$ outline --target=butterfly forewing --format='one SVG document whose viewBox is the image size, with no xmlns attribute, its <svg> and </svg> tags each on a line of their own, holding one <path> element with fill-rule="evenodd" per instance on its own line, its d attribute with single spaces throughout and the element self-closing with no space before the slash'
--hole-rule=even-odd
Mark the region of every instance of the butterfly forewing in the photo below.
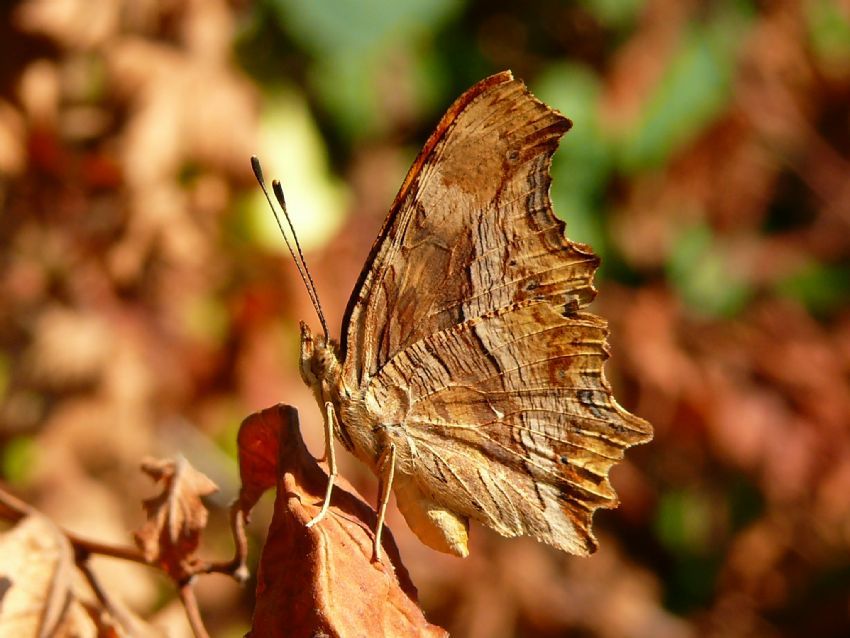
<svg viewBox="0 0 850 638">
<path fill-rule="evenodd" d="M 344 370 L 348 381 L 355 386 L 378 372 L 393 356 L 417 340 L 448 327 L 526 299 L 544 297 L 562 305 L 572 299 L 584 304 L 593 297 L 591 278 L 598 259 L 586 248 L 563 239 L 564 225 L 553 216 L 548 196 L 550 159 L 562 134 L 570 128 L 571 122 L 530 95 L 524 85 L 505 73 L 486 79 L 462 96 L 448 112 L 414 165 L 390 213 L 350 303 L 343 328 Z"/>
<path fill-rule="evenodd" d="M 417 159 L 397 197 L 351 299 L 343 325 L 343 379 L 347 386 L 358 389 L 379 424 L 402 429 L 410 455 L 397 478 L 399 505 L 415 532 L 441 549 L 466 541 L 432 542 L 471 517 L 506 535 L 530 535 L 570 552 L 584 554 L 596 548 L 589 524 L 594 509 L 617 504 L 607 473 L 626 447 L 652 438 L 649 424 L 623 410 L 614 400 L 601 368 L 607 355 L 605 321 L 581 310 L 595 296 L 592 279 L 599 261 L 589 248 L 564 238 L 564 224 L 555 217 L 548 194 L 550 158 L 571 122 L 532 96 L 509 72 L 480 81 L 451 107 Z M 403 406 L 382 416 L 381 405 Z"/>
</svg>

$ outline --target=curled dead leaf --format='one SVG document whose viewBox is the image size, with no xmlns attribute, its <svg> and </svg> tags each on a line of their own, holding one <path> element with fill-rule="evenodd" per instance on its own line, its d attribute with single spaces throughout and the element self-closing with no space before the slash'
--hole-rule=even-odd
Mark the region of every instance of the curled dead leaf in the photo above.
<svg viewBox="0 0 850 638">
<path fill-rule="evenodd" d="M 0 608 L 0 635 L 25 637 L 67 635 L 92 636 L 96 635 L 94 626 L 72 594 L 73 570 L 73 551 L 67 539 L 48 518 L 38 515 L 31 515 L 10 531 L 0 536 L 0 576 L 3 580 L 5 590 Z"/>
<path fill-rule="evenodd" d="M 44 516 L 34 512 L 10 530 L 0 535 L 0 635 L 21 638 L 151 638 L 162 635 L 116 601 L 107 599 L 103 591 L 98 598 L 84 579 L 74 562 L 74 551 L 67 537 L 54 523 Z"/>
<path fill-rule="evenodd" d="M 386 559 L 372 563 L 373 537 L 376 514 L 345 479 L 337 477 L 328 516 L 310 529 L 305 526 L 319 511 L 329 477 L 307 450 L 300 435 L 297 411 L 293 407 L 281 404 L 251 415 L 241 425 L 238 438 L 241 481 L 240 504 L 246 513 L 268 488 L 278 486 L 274 514 L 258 571 L 257 597 L 251 636 L 446 636 L 445 630 L 427 622 L 416 602 L 416 591 L 403 564 L 391 534 L 385 534 Z"/>
<path fill-rule="evenodd" d="M 135 538 L 147 561 L 159 564 L 166 572 L 179 581 L 193 573 L 192 567 L 198 561 L 195 555 L 200 539 L 200 535 L 207 523 L 208 513 L 200 498 L 213 493 L 219 489 L 207 476 L 196 470 L 185 458 L 181 457 L 176 460 L 162 460 L 148 459 L 142 462 L 142 470 L 163 486 L 163 492 L 143 503 L 148 519 L 145 525 L 135 534 Z"/>
</svg>

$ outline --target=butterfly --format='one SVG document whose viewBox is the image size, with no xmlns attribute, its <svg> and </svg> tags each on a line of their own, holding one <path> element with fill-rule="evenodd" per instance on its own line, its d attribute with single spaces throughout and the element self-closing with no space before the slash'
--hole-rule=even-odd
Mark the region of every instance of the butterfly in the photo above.
<svg viewBox="0 0 850 638">
<path fill-rule="evenodd" d="M 318 524 L 327 513 L 337 469 L 333 442 L 334 437 L 378 476 L 380 489 L 373 555 L 380 559 L 382 529 L 391 490 L 411 530 L 429 547 L 459 556 L 468 555 L 469 522 L 474 519 L 507 537 L 527 535 L 570 553 L 586 556 L 598 547 L 590 526 L 594 510 L 618 504 L 607 473 L 629 447 L 652 439 L 651 424 L 623 409 L 615 400 L 602 368 L 608 354 L 606 321 L 584 309 L 596 295 L 592 279 L 600 261 L 590 247 L 565 238 L 565 224 L 554 215 L 549 195 L 551 158 L 571 121 L 533 96 L 523 83 L 506 71 L 481 80 L 452 103 L 409 170 L 358 279 L 344 315 L 339 343 L 332 341 L 300 249 L 292 253 L 322 323 L 323 334 L 316 335 L 302 322 L 300 372 L 323 411 L 329 472 L 327 492 L 319 514 L 307 525 Z M 269 201 L 258 160 L 252 157 L 253 169 Z M 276 180 L 272 187 L 286 215 L 282 189 Z"/>
</svg>

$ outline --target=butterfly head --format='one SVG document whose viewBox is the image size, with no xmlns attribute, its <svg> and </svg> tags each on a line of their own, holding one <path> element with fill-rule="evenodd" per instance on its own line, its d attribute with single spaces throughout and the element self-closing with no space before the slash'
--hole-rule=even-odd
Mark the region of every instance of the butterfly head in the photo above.
<svg viewBox="0 0 850 638">
<path fill-rule="evenodd" d="M 302 378 L 307 385 L 321 394 L 323 382 L 331 383 L 339 372 L 339 362 L 333 343 L 327 340 L 322 334 L 314 335 L 308 326 L 302 321 L 301 326 L 301 346 L 300 369 Z"/>
</svg>

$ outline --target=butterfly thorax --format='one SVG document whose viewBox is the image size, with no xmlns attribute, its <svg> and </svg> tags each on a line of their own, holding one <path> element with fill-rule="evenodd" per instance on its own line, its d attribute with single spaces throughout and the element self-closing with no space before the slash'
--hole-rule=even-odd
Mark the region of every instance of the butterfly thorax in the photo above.
<svg viewBox="0 0 850 638">
<path fill-rule="evenodd" d="M 374 418 L 367 413 L 359 391 L 346 385 L 344 381 L 336 344 L 320 335 L 314 336 L 306 324 L 301 323 L 301 353 L 300 370 L 303 381 L 310 387 L 323 414 L 327 401 L 333 405 L 336 416 L 333 423 L 335 437 L 351 452 L 369 465 L 374 465 L 380 448 Z"/>
</svg>

